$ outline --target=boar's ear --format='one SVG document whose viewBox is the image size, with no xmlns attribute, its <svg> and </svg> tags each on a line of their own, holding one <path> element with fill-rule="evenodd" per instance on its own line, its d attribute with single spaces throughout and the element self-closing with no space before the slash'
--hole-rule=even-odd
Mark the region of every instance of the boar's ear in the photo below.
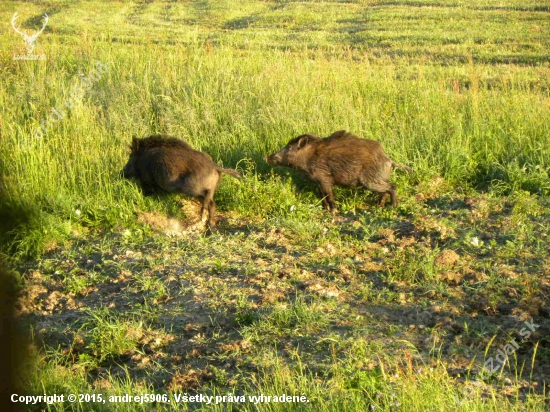
<svg viewBox="0 0 550 412">
<path fill-rule="evenodd" d="M 340 130 L 335 132 L 328 138 L 337 138 L 345 136 L 347 134 L 346 130 Z"/>
<path fill-rule="evenodd" d="M 132 153 L 136 153 L 138 151 L 139 147 L 139 139 L 135 136 L 132 137 L 132 142 L 130 146 Z"/>
<path fill-rule="evenodd" d="M 301 137 L 300 137 L 297 143 L 298 150 L 306 146 L 309 141 L 309 136 L 305 135 Z"/>
</svg>

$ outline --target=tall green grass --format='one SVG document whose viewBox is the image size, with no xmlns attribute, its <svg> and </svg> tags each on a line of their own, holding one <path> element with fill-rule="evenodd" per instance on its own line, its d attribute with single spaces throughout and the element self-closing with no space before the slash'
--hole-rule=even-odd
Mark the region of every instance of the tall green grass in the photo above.
<svg viewBox="0 0 550 412">
<path fill-rule="evenodd" d="M 169 403 L 110 402 L 111 397 L 128 395 L 133 396 L 157 394 L 167 394 L 162 390 L 155 390 L 153 386 L 144 382 L 137 385 L 127 376 L 108 376 L 109 388 L 99 388 L 90 384 L 81 368 L 68 369 L 54 362 L 44 363 L 39 359 L 33 359 L 42 366 L 27 377 L 25 384 L 29 393 L 44 394 L 102 394 L 105 403 L 64 402 L 48 405 L 44 402 L 29 406 L 28 410 L 83 411 L 87 410 L 108 411 L 115 409 L 124 411 L 147 410 L 164 410 L 245 411 L 279 412 L 288 411 L 338 411 L 353 412 L 376 411 L 421 411 L 432 410 L 439 411 L 454 410 L 478 412 L 517 411 L 531 411 L 536 412 L 545 410 L 544 397 L 540 395 L 528 394 L 522 403 L 513 397 L 507 397 L 492 388 L 473 384 L 467 381 L 458 389 L 455 380 L 448 375 L 443 365 L 438 365 L 434 368 L 407 369 L 407 365 L 400 365 L 388 360 L 390 365 L 372 370 L 363 370 L 360 366 L 361 360 L 354 358 L 347 362 L 335 358 L 327 376 L 317 376 L 301 363 L 299 350 L 295 355 L 298 366 L 291 367 L 277 356 L 275 349 L 266 349 L 266 362 L 272 365 L 259 372 L 241 391 L 218 391 L 214 385 L 203 386 L 198 393 L 209 396 L 226 396 L 226 400 L 216 404 L 176 402 L 175 394 L 190 396 L 195 393 L 184 389 L 168 393 Z M 266 396 L 304 396 L 307 401 L 286 403 L 268 402 L 255 403 L 248 398 L 262 395 Z M 228 395 L 244 397 L 245 401 L 236 403 L 228 402 Z"/>
<path fill-rule="evenodd" d="M 254 2 L 237 3 L 195 2 L 189 5 L 96 2 L 96 15 L 93 2 L 80 5 L 91 14 L 78 25 L 74 22 L 76 9 L 61 1 L 50 19 L 50 31 L 39 38 L 40 50 L 48 56 L 46 61 L 14 61 L 11 56 L 21 48 L 21 39 L 9 30 L 2 33 L 0 92 L 1 170 L 8 197 L 2 200 L 3 207 L 29 211 L 30 221 L 7 240 L 10 252 L 38 253 L 82 226 L 106 228 L 132 224 L 136 210 L 174 210 L 171 199 L 144 199 L 139 190 L 118 175 L 126 160 L 130 136 L 165 133 L 183 138 L 227 167 L 243 166 L 248 174 L 242 184 L 224 183 L 220 191 L 221 207 L 263 217 L 282 213 L 275 205 L 264 210 L 249 206 L 259 190 L 275 204 L 296 195 L 296 203 L 311 204 L 313 197 L 306 193 L 289 194 L 285 181 L 272 176 L 262 158 L 299 133 L 310 132 L 325 136 L 343 127 L 365 138 L 380 140 L 392 158 L 415 168 L 418 180 L 441 175 L 456 185 L 480 189 L 495 188 L 504 193 L 520 189 L 542 194 L 549 193 L 550 141 L 549 68 L 543 61 L 532 66 L 480 64 L 475 42 L 456 50 L 458 61 L 451 65 L 432 51 L 415 63 L 404 55 L 415 52 L 422 56 L 422 44 L 410 44 L 416 33 L 395 40 L 407 53 L 400 55 L 370 53 L 365 42 L 353 43 L 320 28 L 312 50 L 301 37 L 279 39 L 278 23 L 301 25 L 314 18 L 299 3 L 284 3 L 288 19 L 267 17 L 279 11 Z M 362 24 L 365 15 L 390 24 L 403 17 L 399 8 L 361 2 L 336 9 L 327 4 L 318 21 L 338 22 L 342 16 Z M 80 94 L 65 118 L 55 123 L 40 140 L 32 134 L 53 108 L 61 106 L 99 60 L 109 68 L 88 91 Z M 12 11 L 43 13 L 45 5 L 13 2 L 0 8 L 1 17 L 8 22 Z M 236 19 L 255 9 L 259 17 L 237 34 Z M 507 17 L 521 27 L 518 35 L 526 42 L 527 23 L 520 14 Z M 480 17 L 468 6 L 461 9 L 461 18 L 471 22 Z M 440 32 L 431 37 L 440 51 L 450 52 Z M 106 27 L 97 27 L 101 11 L 108 14 Z M 485 54 L 491 52 L 482 41 L 478 49 Z M 240 36 L 250 32 L 250 43 Z M 499 28 L 490 27 L 491 39 Z M 532 47 L 539 50 L 536 36 Z M 264 32 L 266 42 L 257 39 Z M 279 40 L 281 47 L 270 47 Z"/>
</svg>

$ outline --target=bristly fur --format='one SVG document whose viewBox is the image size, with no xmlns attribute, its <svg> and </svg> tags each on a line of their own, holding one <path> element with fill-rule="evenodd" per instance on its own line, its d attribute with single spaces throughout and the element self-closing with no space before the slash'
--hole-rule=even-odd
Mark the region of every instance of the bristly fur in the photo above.
<svg viewBox="0 0 550 412">
<path fill-rule="evenodd" d="M 157 134 L 141 139 L 134 137 L 132 141 L 130 157 L 122 172 L 124 177 L 138 180 L 145 194 L 152 194 L 159 190 L 171 193 L 181 193 L 202 200 L 201 217 L 201 222 L 208 222 L 209 227 L 213 227 L 215 223 L 215 203 L 213 198 L 222 173 L 238 179 L 240 175 L 236 170 L 222 168 L 217 165 L 208 154 L 194 149 L 185 141 L 169 136 Z"/>
<path fill-rule="evenodd" d="M 189 144 L 182 140 L 177 138 L 160 134 L 152 135 L 141 139 L 134 137 L 130 146 L 132 153 L 142 152 L 148 149 L 159 147 L 170 148 L 178 148 L 193 149 Z"/>
<path fill-rule="evenodd" d="M 350 133 L 345 130 L 340 130 L 333 133 L 333 134 L 327 137 L 327 138 L 336 139 L 345 137 L 349 135 L 351 135 L 351 133 Z"/>
<path fill-rule="evenodd" d="M 393 207 L 397 206 L 397 190 L 395 185 L 389 182 L 392 166 L 402 168 L 408 171 L 413 171 L 409 167 L 392 161 L 387 155 L 379 142 L 360 138 L 344 130 L 339 130 L 324 139 L 314 135 L 304 134 L 294 138 L 280 151 L 266 157 L 267 163 L 273 166 L 286 166 L 296 168 L 303 171 L 308 177 L 319 185 L 323 206 L 335 213 L 337 209 L 334 199 L 333 186 L 350 187 L 361 186 L 374 192 L 380 193 L 379 205 L 383 206 L 390 197 Z"/>
<path fill-rule="evenodd" d="M 287 145 L 291 146 L 299 141 L 304 138 L 306 138 L 306 143 L 322 140 L 322 138 L 318 136 L 311 134 L 303 134 L 301 135 L 296 137 L 289 141 Z M 340 130 L 335 132 L 331 135 L 326 138 L 336 139 L 344 137 L 351 134 L 345 130 Z"/>
<path fill-rule="evenodd" d="M 318 140 L 321 140 L 321 138 L 315 135 L 309 134 L 304 134 L 294 138 L 290 141 L 289 141 L 287 145 L 290 146 L 296 143 L 303 138 L 307 138 L 306 142 L 310 142 Z"/>
</svg>

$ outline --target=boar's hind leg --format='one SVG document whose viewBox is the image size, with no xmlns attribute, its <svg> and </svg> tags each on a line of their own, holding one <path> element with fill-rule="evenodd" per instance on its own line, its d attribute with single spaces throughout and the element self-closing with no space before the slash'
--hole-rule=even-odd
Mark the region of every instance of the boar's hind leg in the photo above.
<svg viewBox="0 0 550 412">
<path fill-rule="evenodd" d="M 213 199 L 214 191 L 207 189 L 202 199 L 201 216 L 201 222 L 206 223 L 207 219 L 206 213 L 208 209 L 208 222 L 209 226 L 215 226 L 215 204 Z"/>
<path fill-rule="evenodd" d="M 392 206 L 397 208 L 397 195 L 396 186 L 387 182 L 378 182 L 376 183 L 370 183 L 365 187 L 373 192 L 377 192 L 381 194 L 380 199 L 377 206 L 383 207 L 389 197 L 391 198 Z"/>
<path fill-rule="evenodd" d="M 398 203 L 397 196 L 397 190 L 395 185 L 394 184 L 390 184 L 390 189 L 389 193 L 391 197 L 392 207 L 397 207 Z"/>
<path fill-rule="evenodd" d="M 211 227 L 215 226 L 216 222 L 215 217 L 216 208 L 214 200 L 212 199 L 209 204 L 209 218 L 208 225 Z"/>
</svg>

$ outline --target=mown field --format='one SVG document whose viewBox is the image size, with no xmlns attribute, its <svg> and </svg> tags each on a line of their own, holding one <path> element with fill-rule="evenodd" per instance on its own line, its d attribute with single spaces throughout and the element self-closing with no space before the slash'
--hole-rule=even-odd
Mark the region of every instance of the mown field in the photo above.
<svg viewBox="0 0 550 412">
<path fill-rule="evenodd" d="M 171 403 L 39 403 L 26 408 L 34 410 L 383 411 L 545 411 L 549 406 L 550 341 L 550 5 L 544 1 L 489 0 L 349 1 L 35 1 L 0 2 L 0 95 L 1 253 L 10 266 L 10 283 L 18 287 L 17 322 L 30 335 L 20 393 L 26 395 L 83 393 L 104 395 L 145 394 L 170 395 Z M 294 170 L 269 167 L 262 159 L 302 132 L 326 136 L 340 128 L 382 143 L 392 159 L 414 168 L 414 175 L 395 170 L 392 179 L 399 191 L 400 207 L 376 208 L 376 196 L 362 190 L 336 189 L 337 216 L 323 211 L 315 186 Z M 171 134 L 210 154 L 218 164 L 240 170 L 242 181 L 224 177 L 215 198 L 219 209 L 219 225 L 212 233 L 188 233 L 183 229 L 195 221 L 199 202 L 174 195 L 144 197 L 139 187 L 119 175 L 128 158 L 130 139 L 155 133 Z M 216 396 L 303 395 L 309 402 L 280 403 L 176 401 L 176 394 Z M 21 29 L 38 30 L 45 12 L 50 18 L 33 51 L 45 60 L 15 60 L 14 55 L 26 54 L 23 39 L 9 24 L 16 11 Z"/>
</svg>

